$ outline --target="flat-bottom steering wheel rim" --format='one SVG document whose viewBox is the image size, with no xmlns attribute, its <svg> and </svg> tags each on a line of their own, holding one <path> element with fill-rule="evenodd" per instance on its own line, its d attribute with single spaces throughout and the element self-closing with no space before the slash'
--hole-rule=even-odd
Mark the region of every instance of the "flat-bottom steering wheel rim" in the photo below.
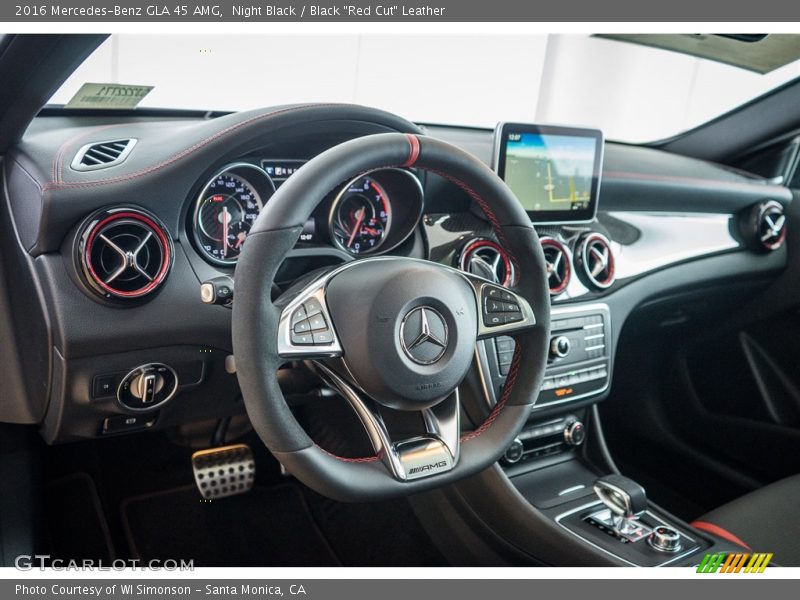
<svg viewBox="0 0 800 600">
<path fill-rule="evenodd" d="M 486 165 L 462 150 L 434 138 L 396 133 L 365 136 L 336 146 L 309 161 L 279 188 L 253 225 L 236 267 L 236 297 L 233 309 L 233 344 L 240 384 L 250 421 L 267 447 L 289 472 L 313 489 L 335 499 L 353 501 L 375 500 L 411 494 L 448 484 L 487 468 L 498 459 L 525 423 L 538 394 L 546 363 L 549 334 L 550 302 L 545 262 L 535 230 L 513 193 Z M 379 455 L 354 459 L 336 456 L 317 446 L 294 418 L 277 383 L 276 370 L 287 361 L 278 352 L 277 339 L 283 305 L 274 305 L 270 293 L 278 268 L 297 241 L 307 219 L 322 199 L 341 183 L 372 170 L 391 167 L 418 168 L 446 178 L 461 188 L 484 211 L 498 240 L 510 256 L 517 279 L 511 291 L 527 302 L 535 315 L 535 324 L 515 333 L 516 349 L 503 393 L 485 421 L 473 430 L 460 435 L 460 450 L 455 466 L 444 473 L 403 482 L 389 475 Z"/>
</svg>

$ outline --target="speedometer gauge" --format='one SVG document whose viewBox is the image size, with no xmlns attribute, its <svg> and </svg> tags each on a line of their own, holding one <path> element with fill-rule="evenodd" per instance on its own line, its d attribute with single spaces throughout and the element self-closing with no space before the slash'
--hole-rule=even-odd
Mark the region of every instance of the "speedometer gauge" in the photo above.
<svg viewBox="0 0 800 600">
<path fill-rule="evenodd" d="M 265 203 L 274 191 L 274 185 L 264 171 L 254 165 L 243 163 L 239 163 L 225 168 L 208 182 L 198 197 L 193 219 L 193 231 L 198 247 L 211 262 L 224 265 L 234 264 L 238 258 L 253 222 L 258 216 Z"/>
<path fill-rule="evenodd" d="M 391 206 L 388 194 L 378 182 L 370 176 L 363 176 L 348 184 L 335 199 L 331 208 L 329 224 L 333 242 L 342 249 L 353 254 L 363 254 L 378 249 L 385 239 L 391 225 Z"/>
</svg>

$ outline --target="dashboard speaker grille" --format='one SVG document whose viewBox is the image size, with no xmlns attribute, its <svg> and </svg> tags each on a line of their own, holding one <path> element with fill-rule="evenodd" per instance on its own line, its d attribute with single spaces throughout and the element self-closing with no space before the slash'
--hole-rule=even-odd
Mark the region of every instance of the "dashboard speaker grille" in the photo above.
<svg viewBox="0 0 800 600">
<path fill-rule="evenodd" d="M 498 244 L 491 240 L 483 238 L 476 238 L 464 245 L 458 260 L 458 265 L 461 270 L 484 278 L 495 283 L 508 287 L 512 284 L 514 276 L 512 264 L 506 251 Z"/>
<path fill-rule="evenodd" d="M 79 254 L 83 274 L 92 290 L 103 297 L 117 299 L 133 299 L 145 297 L 157 290 L 165 280 L 171 266 L 173 254 L 171 241 L 165 227 L 153 216 L 139 209 L 120 208 L 102 211 L 88 220 L 80 237 Z"/>
</svg>

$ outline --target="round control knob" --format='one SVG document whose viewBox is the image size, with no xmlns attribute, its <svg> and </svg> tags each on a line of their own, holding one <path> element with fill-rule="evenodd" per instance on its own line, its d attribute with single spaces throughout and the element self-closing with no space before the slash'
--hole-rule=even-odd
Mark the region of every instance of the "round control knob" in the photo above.
<svg viewBox="0 0 800 600">
<path fill-rule="evenodd" d="M 519 438 L 515 438 L 510 445 L 506 451 L 503 457 L 504 461 L 509 464 L 514 464 L 518 462 L 522 457 L 524 453 L 524 447 L 522 442 Z"/>
<path fill-rule="evenodd" d="M 655 549 L 661 552 L 675 553 L 681 549 L 681 537 L 679 532 L 675 529 L 671 527 L 660 525 L 653 529 L 648 539 L 650 545 Z"/>
<path fill-rule="evenodd" d="M 571 343 L 568 337 L 562 335 L 552 338 L 550 345 L 550 355 L 554 358 L 564 358 L 570 353 Z"/>
<path fill-rule="evenodd" d="M 580 421 L 576 420 L 568 423 L 564 430 L 564 440 L 567 445 L 572 446 L 580 446 L 585 440 L 586 434 L 584 424 Z"/>
<path fill-rule="evenodd" d="M 160 374 L 156 372 L 151 373 L 145 372 L 139 372 L 131 379 L 130 386 L 130 391 L 131 395 L 141 401 L 146 400 L 149 394 L 153 398 L 160 393 L 164 386 L 164 377 Z"/>
<path fill-rule="evenodd" d="M 117 392 L 118 400 L 126 409 L 136 411 L 145 411 L 150 410 L 164 403 L 174 396 L 178 387 L 178 378 L 176 373 L 170 366 L 160 363 L 150 363 L 136 368 L 130 372 L 122 379 Z"/>
</svg>

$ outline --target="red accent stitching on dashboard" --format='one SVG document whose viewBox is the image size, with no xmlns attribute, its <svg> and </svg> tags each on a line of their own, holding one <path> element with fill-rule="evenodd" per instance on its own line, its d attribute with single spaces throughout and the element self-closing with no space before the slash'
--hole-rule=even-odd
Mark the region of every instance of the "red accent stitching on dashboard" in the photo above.
<svg viewBox="0 0 800 600">
<path fill-rule="evenodd" d="M 469 440 L 474 439 L 487 431 L 494 423 L 509 398 L 515 384 L 518 375 L 521 362 L 521 354 L 520 347 L 517 343 L 512 361 L 503 391 L 501 397 L 491 412 L 486 419 L 477 429 L 462 436 L 460 441 L 465 442 Z"/>
<path fill-rule="evenodd" d="M 382 452 L 371 456 L 354 458 L 342 457 L 331 452 L 320 446 L 314 441 L 314 446 L 329 456 L 343 462 L 354 463 L 365 463 L 374 462 L 382 459 L 383 454 Z"/>
<path fill-rule="evenodd" d="M 47 183 L 43 188 L 46 192 L 52 189 L 77 189 L 95 187 L 109 184 L 120 183 L 141 177 L 148 174 L 158 171 L 199 150 L 215 140 L 250 124 L 286 113 L 323 107 L 346 106 L 342 104 L 332 103 L 314 104 L 288 108 L 254 116 L 223 129 L 188 148 L 177 153 L 162 162 L 127 175 L 86 182 L 59 183 L 55 181 Z"/>
<path fill-rule="evenodd" d="M 695 521 L 690 524 L 696 528 L 712 534 L 750 550 L 751 548 L 744 542 L 734 534 L 721 527 L 711 523 L 703 521 Z"/>
<path fill-rule="evenodd" d="M 406 134 L 410 144 L 410 151 L 409 156 L 407 160 L 402 166 L 406 168 L 413 166 L 416 162 L 419 157 L 420 151 L 420 144 L 418 139 L 416 135 L 410 134 Z"/>
<path fill-rule="evenodd" d="M 762 191 L 772 189 L 777 186 L 763 184 L 763 180 L 755 179 L 752 182 L 748 181 L 731 181 L 693 177 L 686 177 L 664 174 L 640 173 L 616 171 L 605 171 L 602 176 L 606 179 L 621 179 L 647 181 L 670 182 L 679 184 L 696 186 L 703 185 L 716 188 L 723 188 L 744 190 L 748 190 L 752 191 L 756 189 Z"/>
<path fill-rule="evenodd" d="M 114 128 L 125 127 L 117 123 L 92 128 L 88 131 L 84 130 L 71 137 L 60 146 L 54 159 L 52 167 L 52 178 L 53 182 L 59 182 L 63 181 L 63 157 L 67 150 L 75 144 L 79 140 L 88 138 L 102 131 Z"/>
</svg>

